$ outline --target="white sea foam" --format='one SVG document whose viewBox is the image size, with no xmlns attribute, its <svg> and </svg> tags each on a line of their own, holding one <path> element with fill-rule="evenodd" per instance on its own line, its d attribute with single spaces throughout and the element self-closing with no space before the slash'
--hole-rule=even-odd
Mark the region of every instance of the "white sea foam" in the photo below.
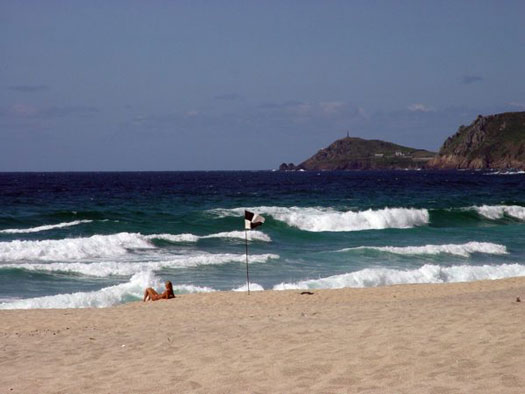
<svg viewBox="0 0 525 394">
<path fill-rule="evenodd" d="M 176 255 L 172 256 L 168 259 L 159 261 L 135 262 L 121 261 L 123 262 L 94 262 L 90 263 L 78 262 L 30 263 L 6 264 L 0 264 L 0 269 L 22 269 L 28 271 L 53 272 L 75 273 L 94 277 L 121 276 L 127 276 L 142 272 L 156 271 L 167 268 L 175 269 L 188 268 L 204 265 L 220 265 L 230 263 L 245 263 L 245 254 L 220 254 L 200 253 L 193 255 Z M 258 254 L 249 256 L 249 264 L 260 263 L 265 263 L 272 259 L 278 259 L 280 255 L 272 254 Z"/>
<path fill-rule="evenodd" d="M 500 265 L 490 265 L 476 266 L 462 265 L 449 267 L 445 267 L 436 265 L 425 265 L 418 269 L 412 270 L 398 270 L 383 268 L 368 268 L 355 272 L 318 279 L 300 281 L 293 283 L 282 283 L 274 286 L 274 290 L 332 288 L 338 288 L 353 287 L 357 288 L 382 286 L 399 284 L 464 282 L 480 280 L 495 279 L 500 279 L 510 277 L 525 276 L 525 265 L 515 264 L 504 264 Z"/>
<path fill-rule="evenodd" d="M 476 211 L 480 215 L 492 220 L 501 219 L 506 215 L 520 220 L 525 220 L 525 207 L 513 205 L 496 205 L 492 206 L 488 205 L 483 205 L 481 206 L 476 206 L 468 208 L 469 210 L 472 209 Z"/>
<path fill-rule="evenodd" d="M 435 245 L 413 246 L 402 247 L 386 246 L 382 247 L 364 246 L 353 248 L 346 248 L 341 250 L 341 252 L 366 249 L 371 250 L 375 250 L 402 255 L 427 255 L 450 254 L 464 257 L 468 257 L 473 253 L 497 254 L 498 255 L 508 254 L 506 247 L 503 245 L 485 242 L 469 242 L 464 244 L 451 244 Z"/>
<path fill-rule="evenodd" d="M 76 220 L 78 221 L 67 222 L 56 224 L 50 225 L 46 225 L 35 227 L 23 229 L 8 229 L 0 230 L 0 233 L 7 233 L 11 234 L 20 233 L 31 233 L 44 231 L 54 229 L 68 227 L 86 223 L 91 223 L 93 220 Z"/>
<path fill-rule="evenodd" d="M 266 234 L 260 231 L 252 231 L 254 230 L 246 232 L 244 231 L 239 231 L 223 232 L 206 236 L 202 236 L 201 239 L 212 238 L 223 238 L 240 239 L 244 240 L 246 236 L 249 241 L 254 241 L 271 242 L 271 238 Z"/>
<path fill-rule="evenodd" d="M 521 175 L 525 174 L 525 171 L 521 170 L 511 171 L 513 170 L 506 170 L 504 171 L 499 171 L 491 172 L 483 174 L 484 175 Z"/>
<path fill-rule="evenodd" d="M 256 283 L 250 283 L 250 291 L 264 291 L 264 288 L 260 285 Z M 237 288 L 233 289 L 234 292 L 247 292 L 248 289 L 247 284 L 244 285 Z"/>
<path fill-rule="evenodd" d="M 185 234 L 159 234 L 147 235 L 146 238 L 151 240 L 156 239 L 163 240 L 171 242 L 197 242 L 200 238 L 199 236 L 188 233 L 183 233 Z"/>
<path fill-rule="evenodd" d="M 18 297 L 0 297 L 0 306 L 3 303 L 11 302 L 21 299 Z"/>
<path fill-rule="evenodd" d="M 293 227 L 312 232 L 321 232 L 325 231 L 338 232 L 393 228 L 410 228 L 429 224 L 429 214 L 427 209 L 403 208 L 387 208 L 375 210 L 370 209 L 362 211 L 337 211 L 331 208 L 315 207 L 283 207 L 261 206 L 248 209 L 263 215 L 268 215 Z M 244 208 L 234 208 L 232 209 L 216 209 L 209 211 L 221 217 L 240 216 L 244 214 Z"/>
<path fill-rule="evenodd" d="M 208 287 L 199 286 L 183 284 L 181 285 L 173 285 L 174 292 L 178 294 L 182 294 L 201 293 L 205 292 L 205 293 L 217 291 L 215 289 Z"/>
<path fill-rule="evenodd" d="M 79 292 L 68 294 L 63 294 L 19 300 L 0 304 L 0 309 L 37 309 L 42 308 L 46 309 L 53 308 L 75 308 L 98 307 L 106 307 L 121 303 L 134 298 L 142 298 L 145 287 L 153 287 L 158 288 L 162 287 L 161 281 L 151 272 L 142 272 L 134 275 L 128 282 L 121 284 L 104 288 L 98 291 L 86 292 Z"/>
<path fill-rule="evenodd" d="M 91 258 L 113 258 L 128 254 L 131 250 L 156 248 L 151 241 L 155 239 L 163 239 L 173 242 L 195 242 L 201 238 L 244 238 L 244 231 L 234 231 L 208 235 L 199 237 L 191 234 L 181 234 L 177 235 L 165 234 L 144 235 L 136 233 L 122 233 L 107 235 L 98 235 L 82 238 L 69 238 L 58 240 L 49 240 L 33 241 L 17 240 L 5 242 L 0 242 L 0 261 L 19 261 L 23 260 L 42 261 L 58 261 L 79 260 Z M 249 240 L 266 241 L 271 241 L 270 237 L 259 231 L 248 232 Z"/>
<path fill-rule="evenodd" d="M 153 287 L 159 289 L 163 289 L 163 282 L 150 271 L 146 271 L 134 274 L 128 282 L 121 284 L 104 288 L 98 291 L 64 294 L 11 301 L 0 303 L 0 309 L 31 309 L 68 308 L 107 307 L 128 301 L 142 299 L 145 287 Z M 207 287 L 202 287 L 182 284 L 173 286 L 175 293 L 185 293 L 208 292 L 214 291 L 214 289 Z"/>
<path fill-rule="evenodd" d="M 61 261 L 68 260 L 76 260 L 88 258 L 111 257 L 115 257 L 127 254 L 130 249 L 150 249 L 155 248 L 145 237 L 139 234 L 129 233 L 120 233 L 109 235 L 96 235 L 85 238 L 69 238 L 58 240 L 52 240 L 30 241 L 16 240 L 8 242 L 0 242 L 0 261 L 9 261 L 32 260 L 46 261 L 55 260 Z"/>
<path fill-rule="evenodd" d="M 188 233 L 182 234 L 155 234 L 147 236 L 148 239 L 159 239 L 166 240 L 172 242 L 196 242 L 201 239 L 223 238 L 228 239 L 239 239 L 244 240 L 246 236 L 249 241 L 254 241 L 271 242 L 271 238 L 266 234 L 260 231 L 248 231 L 245 235 L 245 231 L 233 231 L 229 232 L 222 232 L 214 234 L 199 236 Z"/>
<path fill-rule="evenodd" d="M 466 265 L 447 267 L 442 267 L 435 265 L 425 265 L 415 270 L 399 270 L 380 268 L 370 268 L 355 272 L 313 280 L 308 280 L 292 283 L 282 283 L 274 286 L 273 290 L 335 288 L 354 287 L 360 288 L 399 284 L 420 283 L 437 283 L 462 282 L 491 279 L 501 279 L 509 277 L 525 276 L 525 265 L 515 264 L 471 266 Z M 27 299 L 9 300 L 5 302 L 0 302 L 0 309 L 72 308 L 99 307 L 106 307 L 142 298 L 145 287 L 162 288 L 162 281 L 151 271 L 143 271 L 133 275 L 128 282 L 91 292 L 80 292 Z M 211 292 L 216 290 L 211 288 L 183 284 L 174 286 L 175 293 Z M 255 283 L 250 283 L 250 291 L 263 290 L 262 286 Z M 247 291 L 246 286 L 241 286 L 233 291 Z"/>
</svg>

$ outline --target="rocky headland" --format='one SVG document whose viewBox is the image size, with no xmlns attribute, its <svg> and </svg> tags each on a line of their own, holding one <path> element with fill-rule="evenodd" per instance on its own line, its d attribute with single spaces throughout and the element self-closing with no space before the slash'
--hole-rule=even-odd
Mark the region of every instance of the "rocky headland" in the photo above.
<svg viewBox="0 0 525 394">
<path fill-rule="evenodd" d="M 327 147 L 320 150 L 310 158 L 297 165 L 290 163 L 282 163 L 278 169 L 286 171 L 305 170 L 310 171 L 353 170 L 423 169 L 512 169 L 525 170 L 525 112 L 512 112 L 478 117 L 470 126 L 460 126 L 457 132 L 445 141 L 438 154 L 426 150 L 407 147 L 380 140 L 369 140 L 352 137 L 347 137 L 336 141 Z"/>
<path fill-rule="evenodd" d="M 437 157 L 428 163 L 429 168 L 444 169 L 525 169 L 525 112 L 511 112 L 485 116 L 478 116 L 476 120 L 468 126 L 460 126 L 457 132 L 446 140 L 441 148 Z"/>
<path fill-rule="evenodd" d="M 284 163 L 278 168 L 281 170 L 301 170 L 316 171 L 347 170 L 401 169 L 416 169 L 425 167 L 426 163 L 435 157 L 436 153 L 424 150 L 407 147 L 380 140 L 369 140 L 352 137 L 347 137 L 336 141 L 326 148 L 321 149 L 313 156 L 296 166 L 292 163 L 288 164 Z"/>
</svg>

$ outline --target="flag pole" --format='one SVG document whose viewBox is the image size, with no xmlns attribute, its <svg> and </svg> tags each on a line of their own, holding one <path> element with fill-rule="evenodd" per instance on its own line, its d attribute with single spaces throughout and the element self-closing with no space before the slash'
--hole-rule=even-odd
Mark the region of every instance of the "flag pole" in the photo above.
<svg viewBox="0 0 525 394">
<path fill-rule="evenodd" d="M 249 278 L 248 259 L 248 246 L 247 233 L 247 229 L 245 229 L 245 240 L 246 258 L 246 271 L 247 283 L 247 287 L 248 295 L 250 295 Z"/>
</svg>

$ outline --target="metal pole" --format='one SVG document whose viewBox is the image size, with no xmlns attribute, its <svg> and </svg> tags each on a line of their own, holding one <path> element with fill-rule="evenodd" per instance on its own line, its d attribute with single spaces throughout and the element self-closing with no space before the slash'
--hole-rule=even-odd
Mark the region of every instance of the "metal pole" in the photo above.
<svg viewBox="0 0 525 394">
<path fill-rule="evenodd" d="M 248 244 L 247 235 L 247 231 L 245 228 L 245 237 L 246 255 L 246 267 L 247 285 L 248 295 L 250 294 L 249 279 L 248 259 Z"/>
</svg>

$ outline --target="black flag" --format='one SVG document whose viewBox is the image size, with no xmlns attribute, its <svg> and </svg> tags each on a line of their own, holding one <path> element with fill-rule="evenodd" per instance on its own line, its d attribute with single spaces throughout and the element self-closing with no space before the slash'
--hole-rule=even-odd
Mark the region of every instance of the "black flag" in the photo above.
<svg viewBox="0 0 525 394">
<path fill-rule="evenodd" d="M 246 230 L 250 230 L 255 228 L 263 224 L 265 220 L 262 216 L 254 214 L 255 213 L 245 210 L 245 228 Z"/>
</svg>

